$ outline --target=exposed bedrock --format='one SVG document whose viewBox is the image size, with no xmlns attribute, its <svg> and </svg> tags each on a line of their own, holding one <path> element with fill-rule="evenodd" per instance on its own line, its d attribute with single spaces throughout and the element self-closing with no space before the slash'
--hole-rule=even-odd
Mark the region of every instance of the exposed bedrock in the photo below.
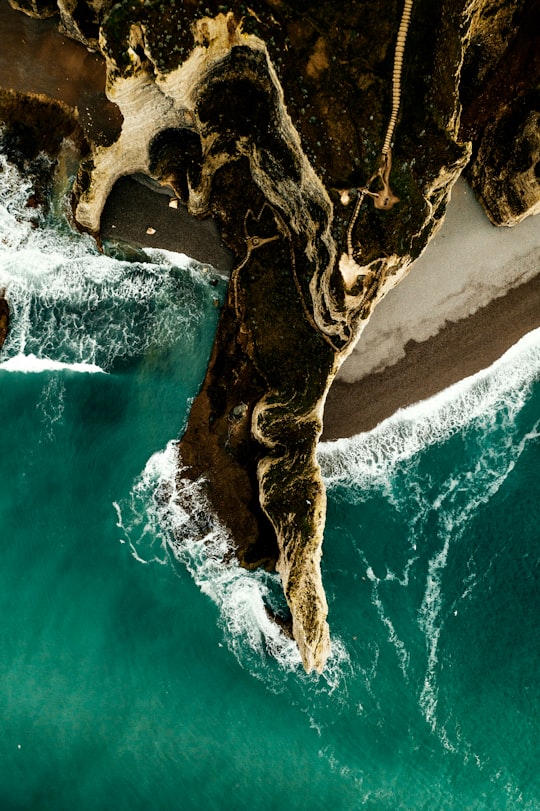
<svg viewBox="0 0 540 811">
<path fill-rule="evenodd" d="M 540 0 L 520 0 L 514 4 L 490 0 L 485 6 L 466 54 L 462 98 L 463 103 L 462 136 L 473 141 L 473 157 L 467 169 L 467 177 L 493 224 L 512 226 L 527 216 L 540 212 L 540 25 Z"/>
<path fill-rule="evenodd" d="M 239 560 L 248 568 L 262 565 L 279 570 L 292 619 L 292 628 L 306 670 L 322 671 L 331 649 L 320 563 L 325 515 L 325 492 L 315 455 L 326 394 L 339 366 L 355 345 L 376 303 L 402 279 L 441 222 L 453 183 L 469 162 L 485 197 L 511 198 L 518 187 L 520 203 L 505 220 L 515 221 L 537 205 L 538 192 L 528 153 L 537 149 L 537 119 L 526 92 L 518 94 L 519 115 L 511 116 L 524 147 L 505 175 L 504 109 L 493 127 L 488 115 L 477 114 L 474 107 L 513 46 L 521 55 L 512 62 L 525 87 L 532 88 L 518 66 L 531 64 L 524 56 L 527 37 L 521 25 L 535 3 L 455 0 L 402 2 L 383 0 L 344 3 L 255 0 L 248 9 L 239 3 L 75 2 L 59 2 L 63 29 L 103 53 L 107 66 L 107 96 L 118 108 L 122 126 L 116 139 L 90 139 L 89 153 L 81 165 L 74 194 L 74 213 L 80 226 L 99 236 L 102 209 L 115 182 L 124 175 L 142 172 L 170 186 L 195 217 L 214 216 L 236 259 L 207 374 L 180 445 L 179 476 L 204 481 L 208 499 L 230 531 Z"/>
<path fill-rule="evenodd" d="M 0 289 L 0 349 L 2 348 L 9 330 L 9 308 L 8 303 L 5 297 L 6 289 Z"/>
</svg>

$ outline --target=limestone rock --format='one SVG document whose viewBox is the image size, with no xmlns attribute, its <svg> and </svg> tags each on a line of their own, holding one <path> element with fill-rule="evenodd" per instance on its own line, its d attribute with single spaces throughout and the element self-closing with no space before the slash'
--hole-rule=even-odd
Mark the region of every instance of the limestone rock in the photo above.
<svg viewBox="0 0 540 811">
<path fill-rule="evenodd" d="M 523 109 L 520 118 L 511 113 L 504 114 L 494 122 L 486 126 L 479 148 L 477 157 L 470 169 L 468 176 L 473 187 L 492 222 L 497 225 L 512 226 L 528 216 L 540 213 L 540 103 L 535 110 Z"/>
<path fill-rule="evenodd" d="M 15 9 L 21 11 L 29 16 L 37 18 L 45 18 L 57 14 L 58 10 L 55 0 L 9 0 L 11 6 Z"/>
</svg>

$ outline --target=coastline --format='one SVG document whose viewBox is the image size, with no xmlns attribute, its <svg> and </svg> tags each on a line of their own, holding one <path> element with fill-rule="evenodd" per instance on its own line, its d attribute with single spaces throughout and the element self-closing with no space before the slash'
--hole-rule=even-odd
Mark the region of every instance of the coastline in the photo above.
<svg viewBox="0 0 540 811">
<path fill-rule="evenodd" d="M 491 364 L 526 333 L 540 325 L 540 234 L 535 241 L 531 234 L 539 231 L 540 214 L 510 229 L 492 226 L 469 188 L 461 180 L 455 185 L 443 226 L 414 265 L 410 275 L 377 306 L 354 352 L 342 367 L 329 392 L 325 408 L 323 440 L 347 437 L 370 429 L 398 409 L 428 397 Z M 82 123 L 87 129 L 98 124 L 102 128 L 113 127 L 114 111 L 104 94 L 105 76 L 103 59 L 57 32 L 55 20 L 35 21 L 5 5 L 0 16 L 9 47 L 1 57 L 3 85 L 23 91 L 46 93 L 78 108 Z M 180 203 L 176 210 L 168 206 L 167 190 L 156 191 L 130 178 L 123 178 L 112 191 L 102 217 L 102 237 L 136 247 L 152 247 L 183 253 L 200 262 L 210 263 L 221 273 L 232 270 L 233 256 L 222 244 L 216 225 L 209 219 L 199 221 L 191 217 Z M 40 58 L 26 59 L 31 53 Z"/>
<path fill-rule="evenodd" d="M 528 332 L 540 326 L 540 216 L 531 216 L 512 228 L 493 227 L 465 180 L 459 179 L 455 184 L 442 226 L 412 267 L 409 274 L 375 309 L 355 349 L 342 366 L 331 388 L 325 405 L 323 441 L 349 437 L 371 429 L 399 409 L 428 398 L 457 382 L 488 367 Z"/>
<path fill-rule="evenodd" d="M 421 343 L 433 337 L 450 322 L 462 321 L 511 289 L 531 280 L 540 273 L 540 217 L 531 216 L 513 227 L 496 227 L 491 223 L 466 182 L 460 177 L 452 188 L 451 197 L 441 227 L 412 266 L 408 274 L 375 308 L 355 349 L 339 370 L 338 379 L 351 383 L 394 364 L 405 356 L 405 347 L 411 341 Z"/>
<path fill-rule="evenodd" d="M 364 336 L 332 385 L 325 404 L 323 441 L 346 438 L 371 429 L 399 409 L 430 397 L 462 379 L 478 372 L 492 363 L 528 332 L 540 326 L 540 253 L 531 250 L 530 237 L 536 217 L 511 229 L 501 229 L 491 225 L 464 181 L 454 192 L 445 223 L 413 268 L 411 273 L 375 310 Z M 164 189 L 159 191 L 132 178 L 123 178 L 110 195 L 103 214 L 102 231 L 104 238 L 122 241 L 136 247 L 153 247 L 187 254 L 194 259 L 212 264 L 219 272 L 228 273 L 232 268 L 233 256 L 220 242 L 219 232 L 211 219 L 199 221 L 191 217 L 182 205 L 175 209 L 168 207 L 169 193 Z M 441 250 L 458 253 L 457 239 L 467 254 L 453 274 L 453 283 L 459 287 L 459 293 L 444 291 L 443 277 L 448 276 L 448 270 L 440 259 Z M 500 279 L 495 279 L 489 262 L 482 270 L 474 262 L 474 250 L 489 257 L 488 243 L 491 238 L 499 243 L 494 261 L 500 268 Z M 390 346 L 385 335 L 395 319 L 384 310 L 399 311 L 407 329 L 395 324 Z M 526 281 L 515 286 L 518 275 L 511 263 L 518 262 L 525 249 L 528 266 L 520 274 Z M 430 286 L 421 296 L 413 288 L 422 282 L 423 272 L 431 275 Z M 367 345 L 372 371 L 358 374 Z M 529 239 L 519 239 L 526 227 Z M 155 227 L 155 233 L 147 234 L 147 226 Z M 409 334 L 420 338 L 405 340 Z M 508 247 L 501 247 L 501 236 Z M 377 368 L 377 347 L 380 355 Z"/>
<path fill-rule="evenodd" d="M 448 324 L 433 337 L 421 342 L 410 341 L 405 347 L 405 356 L 394 364 L 354 382 L 334 381 L 327 398 L 324 416 L 323 442 L 347 437 L 372 429 L 399 409 L 432 396 L 453 384 L 488 367 L 527 333 L 540 326 L 540 274 L 531 281 L 512 289 L 504 296 L 497 298 L 471 316 Z"/>
<path fill-rule="evenodd" d="M 132 248 L 155 248 L 183 254 L 199 262 L 211 264 L 218 272 L 228 275 L 231 271 L 234 263 L 234 256 L 222 242 L 217 225 L 211 217 L 199 220 L 187 213 L 187 207 L 178 200 L 177 208 L 170 207 L 169 203 L 172 198 L 172 190 L 161 188 L 148 178 L 141 181 L 131 176 L 121 178 L 114 186 L 105 206 L 101 222 L 101 235 L 103 239 L 122 243 Z"/>
<path fill-rule="evenodd" d="M 377 306 L 355 350 L 344 364 L 331 387 L 325 405 L 322 441 L 346 438 L 371 429 L 399 409 L 429 397 L 490 365 L 528 332 L 540 326 L 540 240 L 537 216 L 509 229 L 493 227 L 465 181 L 460 180 L 455 185 L 444 223 L 406 278 Z M 155 247 L 185 253 L 193 258 L 213 264 L 221 272 L 231 272 L 233 256 L 220 242 L 218 230 L 211 220 L 198 221 L 188 215 L 184 206 L 169 209 L 166 189 L 158 190 L 126 177 L 113 189 L 103 213 L 102 230 L 104 238 L 124 240 L 137 247 Z M 147 225 L 156 229 L 154 234 L 146 234 Z"/>
<path fill-rule="evenodd" d="M 511 229 L 501 229 L 491 225 L 464 181 L 454 192 L 445 223 L 413 268 L 411 273 L 376 309 L 355 351 L 345 363 L 330 389 L 325 406 L 323 441 L 346 438 L 371 429 L 398 410 L 433 395 L 490 365 L 528 332 L 540 326 L 540 251 L 531 250 L 537 217 Z M 117 239 L 138 247 L 153 247 L 184 253 L 199 261 L 211 263 L 221 272 L 231 272 L 232 254 L 221 244 L 216 226 L 210 219 L 198 221 L 188 215 L 184 206 L 168 208 L 168 191 L 158 191 L 131 178 L 124 178 L 115 188 L 109 198 L 103 216 L 103 237 Z M 459 267 L 453 274 L 452 284 L 457 285 L 459 294 L 444 289 L 443 277 L 448 276 L 448 269 L 440 258 L 443 251 L 459 254 L 458 239 L 468 261 L 458 257 Z M 499 267 L 499 279 L 492 271 L 493 263 L 481 268 L 474 261 L 474 250 L 490 258 L 489 239 L 496 241 L 494 262 Z M 373 370 L 359 375 L 366 347 Z M 422 285 L 425 272 L 431 276 L 431 284 L 421 297 L 415 287 Z M 385 333 L 399 317 L 407 326 L 395 324 L 390 346 Z M 520 262 L 525 251 L 526 257 L 519 275 L 511 264 Z M 155 227 L 155 234 L 146 234 L 147 226 Z M 417 334 L 418 340 L 406 338 Z"/>
<path fill-rule="evenodd" d="M 26 94 L 42 95 L 65 104 L 78 111 L 78 118 L 83 130 L 89 137 L 101 140 L 116 137 L 121 121 L 117 107 L 106 98 L 105 91 L 106 73 L 104 60 L 101 55 L 89 52 L 84 45 L 58 32 L 58 18 L 36 19 L 12 8 L 7 2 L 0 5 L 0 29 L 3 35 L 0 57 L 0 89 Z"/>
</svg>

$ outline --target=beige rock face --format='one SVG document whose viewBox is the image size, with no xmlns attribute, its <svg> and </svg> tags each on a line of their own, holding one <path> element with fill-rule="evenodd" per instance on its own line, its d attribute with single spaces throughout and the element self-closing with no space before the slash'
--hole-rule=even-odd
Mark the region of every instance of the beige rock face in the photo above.
<svg viewBox="0 0 540 811">
<path fill-rule="evenodd" d="M 482 4 L 455 5 L 452 18 L 444 20 L 439 39 L 452 42 L 452 61 L 445 64 L 442 56 L 435 86 L 447 139 L 457 147 L 434 162 L 424 175 L 420 208 L 399 249 L 381 254 L 377 245 L 365 250 L 361 241 L 373 215 L 350 210 L 346 251 L 339 254 L 332 231 L 334 209 L 324 185 L 308 160 L 286 106 L 284 92 L 263 40 L 244 33 L 231 14 L 199 19 L 194 29 L 194 48 L 175 70 L 163 73 L 156 67 L 145 39 L 144 26 L 132 25 L 126 42 L 131 67 L 118 76 L 117 64 L 109 63 L 108 96 L 120 108 L 124 121 L 121 135 L 112 146 L 94 148 L 89 179 L 79 197 L 75 216 L 81 225 L 98 234 L 101 212 L 114 182 L 123 174 L 142 172 L 152 175 L 151 144 L 164 130 L 184 129 L 196 133 L 202 146 L 199 174 L 188 178 L 186 203 L 193 215 L 204 216 L 212 209 L 215 179 L 225 167 L 245 159 L 257 194 L 272 210 L 275 233 L 247 243 L 247 254 L 233 273 L 227 305 L 239 329 L 234 341 L 250 358 L 265 384 L 249 406 L 252 444 L 263 451 L 255 465 L 260 504 L 275 533 L 278 550 L 275 563 L 291 613 L 293 630 L 306 670 L 322 671 L 330 652 L 327 606 L 320 570 L 326 501 L 315 453 L 325 395 L 336 371 L 355 345 L 374 307 L 406 274 L 418 250 L 437 229 L 451 188 L 470 158 L 470 148 L 459 144 L 460 108 L 458 86 L 467 46 L 478 30 Z M 272 373 L 266 344 L 274 344 L 254 326 L 252 295 L 253 254 L 263 239 L 273 248 L 273 239 L 289 247 L 290 271 L 303 323 L 322 339 L 319 369 L 306 375 L 318 383 L 305 386 L 300 380 L 302 365 L 309 370 L 303 355 L 298 379 L 292 374 L 293 385 Z M 204 108 L 216 108 L 219 89 L 240 81 L 263 90 L 275 139 L 287 155 L 293 174 L 248 132 L 224 139 L 224 132 L 234 132 L 224 111 L 219 113 L 222 130 L 209 120 Z M 329 70 L 331 48 L 321 36 L 315 41 L 306 65 L 306 76 L 315 83 Z M 183 462 L 196 442 L 189 430 L 195 424 L 198 442 L 202 432 L 195 407 L 183 444 Z M 298 329 L 282 326 L 289 349 L 299 343 Z M 234 68 L 229 65 L 237 48 L 253 55 Z M 393 92 L 392 132 L 397 120 L 399 88 Z M 170 183 L 181 197 L 174 175 L 156 178 Z M 388 199 L 399 205 L 399 197 L 388 187 Z M 375 188 L 375 208 L 385 209 Z M 202 399 L 214 385 L 209 379 L 203 388 Z M 110 50 L 102 32 L 101 48 L 107 54 Z M 401 33 L 399 60 L 403 59 L 404 37 Z M 224 453 L 218 442 L 212 455 Z M 214 470 L 226 467 L 223 458 Z M 385 185 L 390 175 L 379 175 Z"/>
<path fill-rule="evenodd" d="M 129 33 L 134 66 L 132 75 L 115 78 L 112 64 L 109 70 L 108 97 L 119 106 L 124 122 L 119 139 L 109 147 L 94 147 L 89 164 L 89 181 L 79 193 L 75 215 L 79 224 L 93 233 L 99 233 L 101 212 L 115 181 L 123 175 L 141 172 L 151 175 L 151 143 L 162 131 L 182 129 L 197 132 L 202 147 L 202 163 L 197 181 L 190 179 L 186 203 L 190 212 L 201 217 L 210 213 L 214 176 L 232 160 L 247 159 L 252 180 L 273 214 L 275 234 L 268 239 L 289 243 L 289 251 L 309 258 L 310 273 L 306 283 L 298 276 L 294 258 L 291 279 L 310 332 L 318 332 L 327 356 L 326 365 L 339 355 L 339 346 L 350 343 L 355 325 L 340 316 L 327 292 L 336 254 L 330 228 L 332 206 L 326 190 L 304 154 L 298 134 L 286 110 L 282 90 L 263 42 L 253 35 L 245 35 L 229 15 L 219 14 L 215 19 L 202 19 L 196 27 L 194 48 L 184 63 L 168 74 L 151 71 L 136 56 L 132 46 L 144 47 L 140 30 Z M 279 549 L 277 564 L 292 617 L 293 632 L 307 670 L 322 670 L 330 651 L 327 606 L 320 569 L 325 509 L 324 489 L 315 456 L 316 436 L 320 434 L 320 395 L 301 404 L 302 390 L 293 392 L 268 372 L 261 357 L 265 351 L 262 347 L 245 349 L 268 382 L 268 393 L 257 401 L 252 418 L 252 435 L 258 444 L 270 452 L 259 462 L 257 471 L 262 508 L 275 530 Z M 223 79 L 230 81 L 247 80 L 260 88 L 271 111 L 274 140 L 294 167 L 294 180 L 248 135 L 239 137 L 232 156 L 229 144 L 220 146 L 221 133 L 207 124 L 200 113 L 204 105 L 213 105 Z M 244 262 L 232 273 L 230 302 L 240 325 L 245 318 L 242 289 L 238 280 Z M 299 435 L 297 441 L 306 449 L 301 453 L 276 453 L 274 449 L 279 438 L 279 429 Z M 237 69 L 227 64 L 235 48 L 242 49 L 247 56 Z M 155 175 L 156 180 L 170 183 L 180 196 L 174 177 Z M 298 526 L 300 492 L 307 492 L 302 504 L 302 528 Z M 286 509 L 286 488 L 291 488 L 292 504 Z M 300 401 L 291 412 L 291 397 Z M 278 475 L 279 487 L 272 485 Z M 259 246 L 253 241 L 251 251 Z"/>
<path fill-rule="evenodd" d="M 466 79 L 462 92 L 463 111 L 461 135 L 473 141 L 473 157 L 466 174 L 477 196 L 494 224 L 512 226 L 540 210 L 540 30 L 538 26 L 538 0 L 520 0 L 510 5 L 497 0 L 491 0 L 479 7 L 470 47 L 467 52 L 464 70 Z"/>
</svg>

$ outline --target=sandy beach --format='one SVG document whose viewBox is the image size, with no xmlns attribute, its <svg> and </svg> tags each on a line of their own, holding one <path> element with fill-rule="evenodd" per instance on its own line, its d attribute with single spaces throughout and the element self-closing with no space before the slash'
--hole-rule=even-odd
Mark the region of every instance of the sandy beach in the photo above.
<svg viewBox="0 0 540 811">
<path fill-rule="evenodd" d="M 540 326 L 540 216 L 530 218 L 511 229 L 493 227 L 463 180 L 456 184 L 443 226 L 410 271 L 408 277 L 379 304 L 352 355 L 343 366 L 328 395 L 325 411 L 323 439 L 328 440 L 351 436 L 374 427 L 398 409 L 427 398 L 463 378 L 486 368 L 529 331 Z M 233 256 L 220 242 L 218 230 L 212 220 L 196 221 L 182 208 L 170 209 L 168 195 L 127 177 L 117 184 L 107 203 L 102 223 L 104 237 L 123 240 L 138 247 L 156 247 L 186 254 L 202 262 L 210 263 L 223 273 L 231 271 Z M 156 233 L 145 233 L 150 226 Z"/>
<path fill-rule="evenodd" d="M 540 216 L 530 217 L 513 228 L 497 228 L 491 224 L 465 182 L 461 180 L 454 187 L 443 226 L 412 267 L 408 276 L 377 307 L 353 353 L 343 366 L 329 393 L 325 410 L 323 439 L 328 440 L 350 436 L 370 429 L 399 409 L 432 396 L 452 384 L 489 366 L 526 333 L 540 326 Z"/>
<path fill-rule="evenodd" d="M 175 209 L 169 205 L 172 199 L 172 190 L 162 189 L 148 178 L 123 177 L 116 183 L 107 201 L 102 217 L 101 232 L 104 239 L 127 243 L 136 248 L 153 247 L 183 254 L 202 263 L 208 263 L 221 273 L 229 275 L 234 263 L 233 255 L 222 242 L 217 225 L 210 217 L 200 221 L 188 214 L 186 207 L 179 200 Z"/>
<path fill-rule="evenodd" d="M 540 274 L 535 279 L 509 291 L 505 296 L 497 298 L 470 317 L 449 323 L 435 336 L 423 342 L 411 342 L 406 345 L 404 358 L 380 371 L 368 375 L 355 382 L 346 382 L 338 378 L 333 384 L 328 396 L 325 410 L 323 441 L 351 436 L 371 429 L 399 409 L 428 398 L 462 379 L 488 367 L 528 332 L 540 326 Z"/>
</svg>

